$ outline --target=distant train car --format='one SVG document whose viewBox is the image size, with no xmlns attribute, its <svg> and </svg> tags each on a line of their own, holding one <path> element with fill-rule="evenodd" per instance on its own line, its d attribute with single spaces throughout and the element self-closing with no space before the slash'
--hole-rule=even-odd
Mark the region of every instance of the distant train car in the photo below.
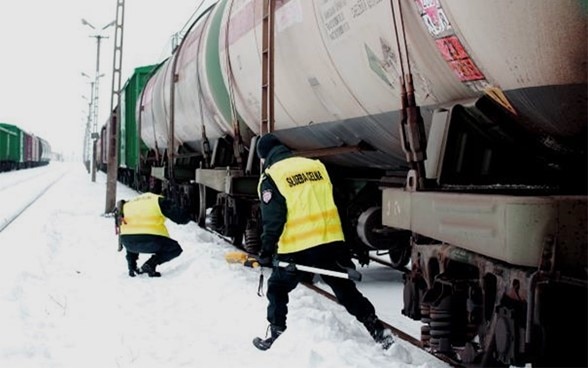
<svg viewBox="0 0 588 368">
<path fill-rule="evenodd" d="M 8 171 L 21 168 L 24 161 L 23 158 L 23 133 L 21 129 L 13 125 L 4 123 L 0 123 L 0 171 Z"/>
<path fill-rule="evenodd" d="M 107 145 L 106 128 L 106 123 L 101 127 L 96 143 L 96 167 L 98 171 L 106 172 L 107 168 L 107 150 L 106 143 Z M 108 120 L 111 118 L 109 116 Z"/>
<path fill-rule="evenodd" d="M 25 148 L 30 152 L 30 156 L 27 162 L 28 167 L 36 167 L 41 166 L 49 162 L 43 158 L 43 145 L 46 144 L 45 149 L 49 149 L 48 143 L 41 138 L 34 134 L 30 134 L 28 141 L 28 147 Z M 27 139 L 24 140 L 27 141 Z"/>
<path fill-rule="evenodd" d="M 37 138 L 33 135 L 27 132 L 23 132 L 23 153 L 24 167 L 26 168 L 33 167 L 36 159 L 38 159 L 38 142 Z"/>
<path fill-rule="evenodd" d="M 41 166 L 48 164 L 50 160 L 51 150 L 49 143 L 42 138 L 31 133 L 24 132 L 24 164 L 25 168 L 31 168 Z"/>
<path fill-rule="evenodd" d="M 40 165 L 44 165 L 48 164 L 51 160 L 53 156 L 51 146 L 48 141 L 44 140 L 46 139 L 39 138 L 39 140 L 40 148 L 39 146 L 40 154 L 39 159 Z"/>
</svg>

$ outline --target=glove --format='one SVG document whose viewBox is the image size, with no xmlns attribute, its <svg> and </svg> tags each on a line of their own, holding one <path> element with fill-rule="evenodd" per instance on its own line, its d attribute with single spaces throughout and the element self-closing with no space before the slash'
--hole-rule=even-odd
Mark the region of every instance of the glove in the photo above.
<svg viewBox="0 0 588 368">
<path fill-rule="evenodd" d="M 269 268 L 273 267 L 273 261 L 271 256 L 268 256 L 262 253 L 257 259 L 257 261 L 261 267 L 269 267 Z"/>
<path fill-rule="evenodd" d="M 266 267 L 270 268 L 273 267 L 272 257 L 265 257 L 263 258 L 259 257 L 258 260 L 259 265 L 262 267 Z"/>
</svg>

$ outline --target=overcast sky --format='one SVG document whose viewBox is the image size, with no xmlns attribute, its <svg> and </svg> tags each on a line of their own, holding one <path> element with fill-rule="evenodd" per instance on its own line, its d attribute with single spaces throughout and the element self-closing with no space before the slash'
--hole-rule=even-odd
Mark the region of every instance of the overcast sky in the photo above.
<svg viewBox="0 0 588 368">
<path fill-rule="evenodd" d="M 98 126 L 104 125 L 111 102 L 114 26 L 98 33 L 81 22 L 82 17 L 99 30 L 116 18 L 117 0 L 18 0 L 20 1 L 0 1 L 0 121 L 16 125 L 49 141 L 54 150 L 67 154 L 82 151 L 83 133 L 87 119 L 88 103 L 82 96 L 90 97 L 90 80 L 82 76 L 82 71 L 94 79 L 96 68 L 97 41 L 93 35 L 100 34 L 110 38 L 101 40 L 99 72 L 106 75 L 100 79 L 100 88 Z M 171 54 L 171 37 L 182 28 L 203 1 L 207 5 L 216 1 L 210 0 L 125 0 L 122 75 L 122 84 L 129 77 L 135 67 L 159 63 Z"/>
</svg>

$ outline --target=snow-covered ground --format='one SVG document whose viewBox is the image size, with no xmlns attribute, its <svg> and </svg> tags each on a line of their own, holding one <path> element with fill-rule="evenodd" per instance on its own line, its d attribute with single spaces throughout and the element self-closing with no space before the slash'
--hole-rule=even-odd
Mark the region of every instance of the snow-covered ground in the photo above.
<svg viewBox="0 0 588 368">
<path fill-rule="evenodd" d="M 446 368 L 446 364 L 399 340 L 386 352 L 375 344 L 362 326 L 340 306 L 302 286 L 292 292 L 289 306 L 288 329 L 267 352 L 260 352 L 250 342 L 256 336 L 264 336 L 267 325 L 265 318 L 267 299 L 257 296 L 259 271 L 226 262 L 224 255 L 234 249 L 216 236 L 201 229 L 194 222 L 183 226 L 168 222 L 171 235 L 182 245 L 184 252 L 180 257 L 159 267 L 162 278 L 127 277 L 124 252 L 117 252 L 113 220 L 104 216 L 106 180 L 104 173 L 98 173 L 94 184 L 81 164 L 52 163 L 48 167 L 0 174 L 0 219 L 10 218 L 13 211 L 32 199 L 33 187 L 47 184 L 65 172 L 28 211 L 0 232 L 1 261 L 0 276 L 0 367 L 140 367 L 144 368 L 207 367 L 415 367 Z M 416 333 L 418 325 L 400 316 L 400 274 L 374 265 L 360 269 L 366 281 L 359 283 L 363 291 L 376 305 L 381 318 Z M 16 176 L 41 172 L 34 185 L 21 183 Z M 116 198 L 129 198 L 137 194 L 119 183 Z M 148 258 L 142 254 L 139 263 Z M 265 270 L 266 280 L 270 270 Z"/>
</svg>

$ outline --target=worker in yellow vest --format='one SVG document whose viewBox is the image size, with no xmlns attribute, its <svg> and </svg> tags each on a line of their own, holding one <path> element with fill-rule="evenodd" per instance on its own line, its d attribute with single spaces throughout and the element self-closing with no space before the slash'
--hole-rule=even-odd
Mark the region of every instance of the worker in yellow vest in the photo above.
<svg viewBox="0 0 588 368">
<path fill-rule="evenodd" d="M 133 277 L 137 274 L 145 273 L 152 278 L 161 276 L 160 272 L 156 272 L 156 267 L 177 257 L 182 253 L 182 249 L 178 242 L 170 237 L 165 223 L 166 217 L 178 224 L 187 224 L 190 220 L 189 214 L 170 200 L 162 196 L 151 193 L 145 193 L 127 201 L 121 200 L 117 205 L 118 210 L 116 222 L 119 228 L 119 241 L 126 250 L 126 254 L 129 276 Z M 153 255 L 145 262 L 141 268 L 137 268 L 137 261 L 141 252 Z"/>
<path fill-rule="evenodd" d="M 257 153 L 262 162 L 263 170 L 258 187 L 263 227 L 261 239 L 261 251 L 258 258 L 260 265 L 273 268 L 267 287 L 267 296 L 269 303 L 267 310 L 267 317 L 270 335 L 263 339 L 258 337 L 253 340 L 253 344 L 260 350 L 267 350 L 286 328 L 288 295 L 308 274 L 302 271 L 279 267 L 276 263 L 283 262 L 334 271 L 341 271 L 346 268 L 355 269 L 350 253 L 344 242 L 344 237 L 338 210 L 334 201 L 332 183 L 325 167 L 319 160 L 297 157 L 273 134 L 265 134 L 258 140 Z M 387 350 L 394 342 L 390 330 L 385 328 L 376 315 L 374 306 L 357 288 L 353 280 L 321 274 L 322 279 L 331 287 L 339 302 L 351 314 L 364 324 L 372 337 Z"/>
</svg>

